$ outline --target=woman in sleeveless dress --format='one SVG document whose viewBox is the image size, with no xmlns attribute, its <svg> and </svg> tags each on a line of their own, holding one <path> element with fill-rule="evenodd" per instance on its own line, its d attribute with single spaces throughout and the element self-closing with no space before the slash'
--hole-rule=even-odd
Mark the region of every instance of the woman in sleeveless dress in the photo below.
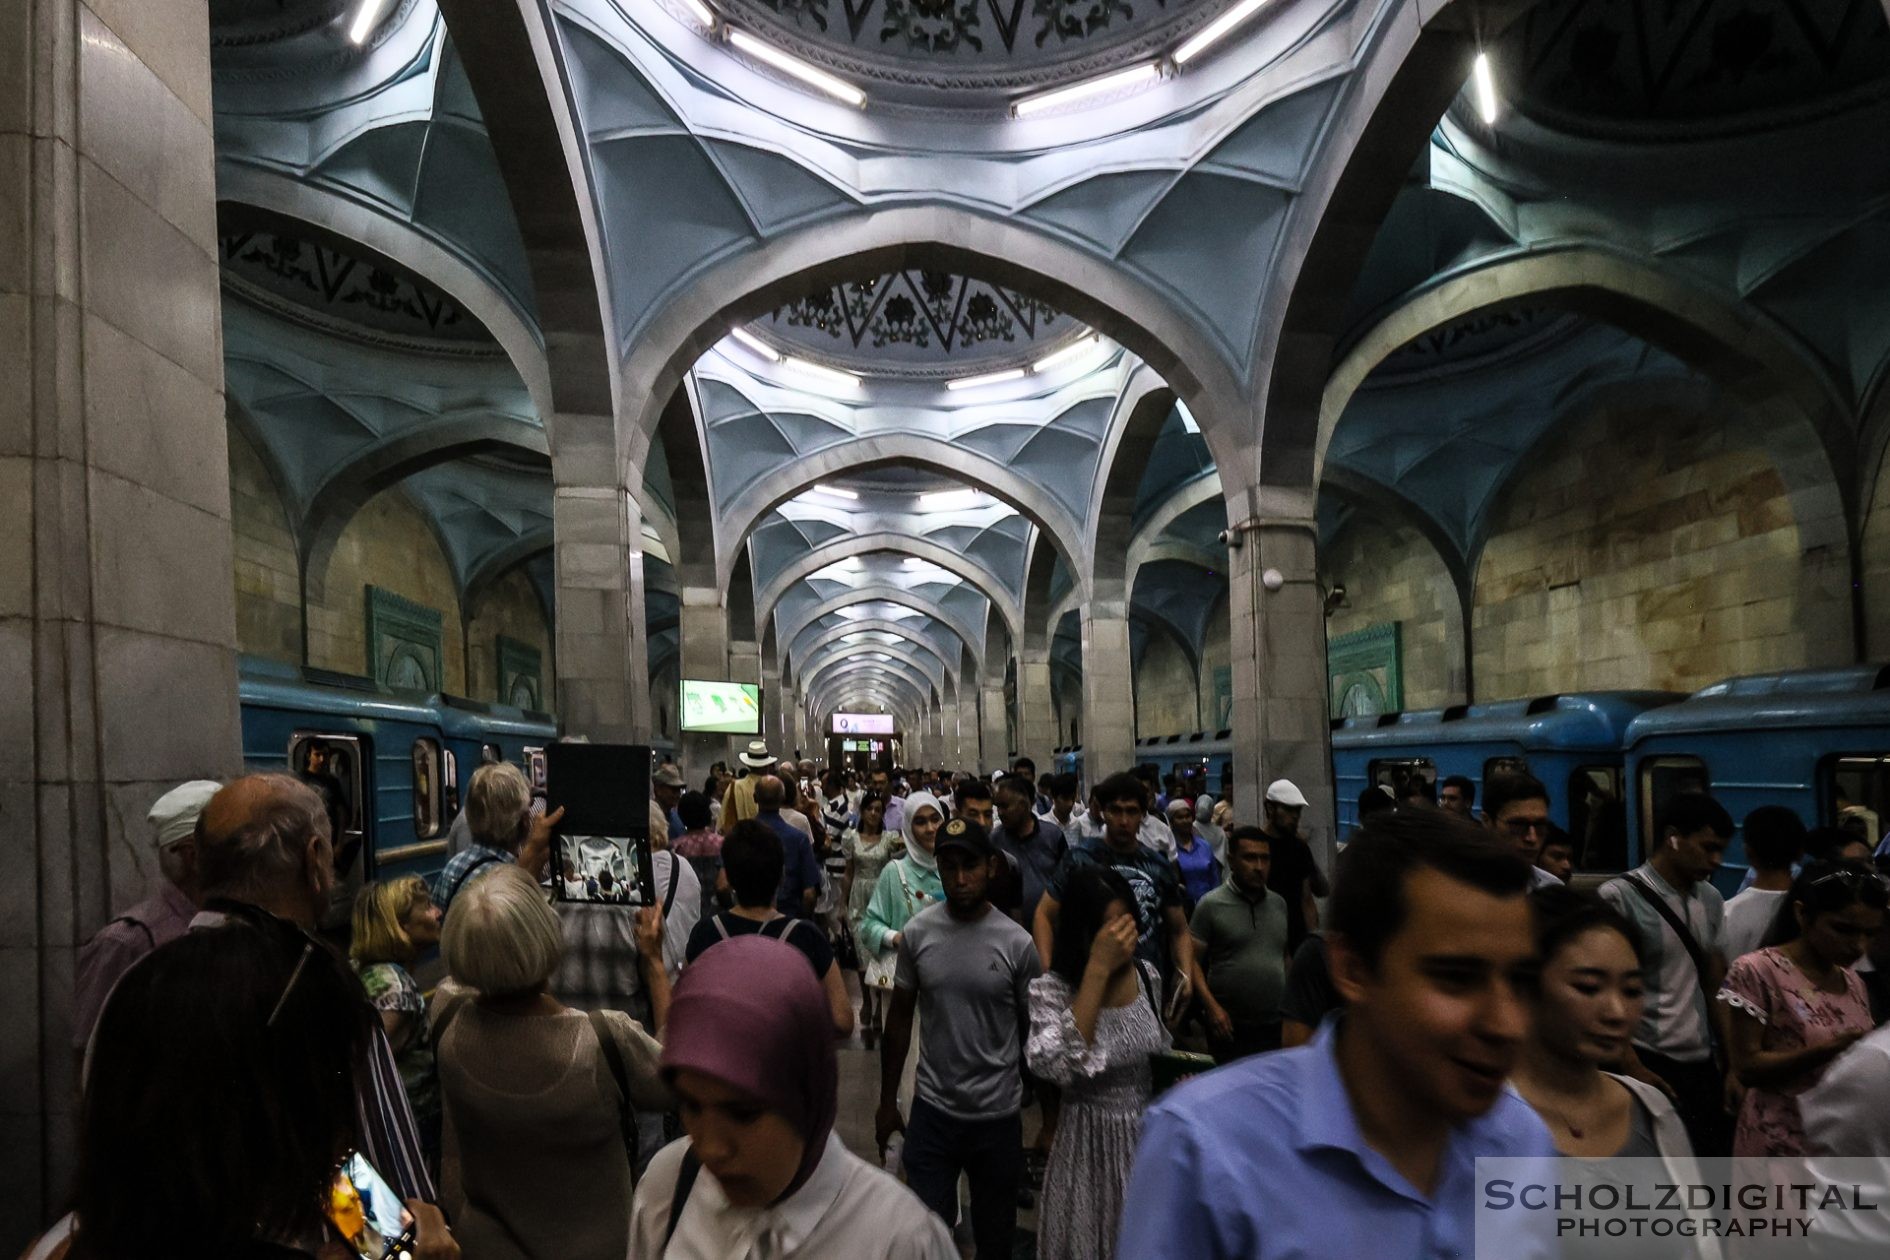
<svg viewBox="0 0 1890 1260">
<path fill-rule="evenodd" d="M 1171 1038 L 1158 1013 L 1159 973 L 1134 958 L 1138 938 L 1134 896 L 1123 877 L 1111 868 L 1090 866 L 1071 872 L 1059 916 L 1050 970 L 1030 984 L 1026 1062 L 1033 1073 L 1063 1089 L 1060 1118 L 1044 1178 L 1037 1253 L 1039 1260 L 1110 1260 L 1142 1120 L 1152 1089 L 1149 1054 L 1168 1048 Z"/>
</svg>

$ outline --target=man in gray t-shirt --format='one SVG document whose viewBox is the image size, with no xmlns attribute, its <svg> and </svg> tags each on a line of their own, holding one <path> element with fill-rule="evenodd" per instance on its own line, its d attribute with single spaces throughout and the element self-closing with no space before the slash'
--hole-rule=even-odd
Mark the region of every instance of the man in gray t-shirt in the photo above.
<svg viewBox="0 0 1890 1260">
<path fill-rule="evenodd" d="M 898 942 L 894 997 L 882 1046 L 881 1099 L 875 1130 L 882 1153 L 895 1130 L 906 1131 L 903 1161 L 910 1189 L 949 1223 L 956 1222 L 958 1177 L 969 1174 L 975 1254 L 987 1258 L 1010 1257 L 1015 1232 L 1017 1192 L 1023 1174 L 1020 1075 L 1029 983 L 1040 974 L 1040 962 L 1029 933 L 990 903 L 989 892 L 1003 862 L 983 826 L 960 818 L 941 828 L 935 849 L 945 900 L 910 919 Z M 900 1117 L 895 1096 L 909 1047 L 915 1006 L 923 1012 L 917 1083 L 909 1120 Z"/>
</svg>

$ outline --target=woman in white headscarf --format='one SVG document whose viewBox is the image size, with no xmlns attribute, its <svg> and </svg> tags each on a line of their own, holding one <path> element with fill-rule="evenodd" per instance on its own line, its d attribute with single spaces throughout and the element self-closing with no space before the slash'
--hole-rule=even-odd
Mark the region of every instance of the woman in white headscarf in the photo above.
<svg viewBox="0 0 1890 1260">
<path fill-rule="evenodd" d="M 922 909 L 942 899 L 942 888 L 933 846 L 946 814 L 938 798 L 929 792 L 915 792 L 906 797 L 903 821 L 906 843 L 904 855 L 885 864 L 859 925 L 858 936 L 865 963 L 864 983 L 889 991 L 892 986 L 897 944 L 907 922 Z"/>
</svg>

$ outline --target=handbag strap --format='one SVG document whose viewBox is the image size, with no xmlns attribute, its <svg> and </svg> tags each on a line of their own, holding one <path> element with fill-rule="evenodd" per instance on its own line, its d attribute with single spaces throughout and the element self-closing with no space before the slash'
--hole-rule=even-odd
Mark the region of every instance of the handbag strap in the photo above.
<svg viewBox="0 0 1890 1260">
<path fill-rule="evenodd" d="M 663 920 L 667 921 L 676 898 L 679 882 L 678 859 L 674 852 L 669 851 L 670 860 L 669 885 L 665 893 L 661 908 Z"/>
<path fill-rule="evenodd" d="M 636 1168 L 634 1154 L 637 1143 L 637 1134 L 633 1115 L 628 1075 L 620 1048 L 601 1010 L 587 1011 L 587 1017 L 599 1044 L 606 1066 L 620 1091 L 619 1122 L 624 1136 L 626 1149 L 632 1153 L 632 1169 Z"/>
<path fill-rule="evenodd" d="M 1650 886 L 1633 874 L 1627 874 L 1625 880 L 1656 912 L 1677 937 L 1689 956 L 1697 972 L 1701 991 L 1705 993 L 1709 984 L 1709 968 L 1703 951 L 1687 924 L 1677 915 L 1669 904 Z"/>
<path fill-rule="evenodd" d="M 677 1231 L 686 1205 L 701 1168 L 701 1164 L 691 1145 L 684 1153 L 673 1192 L 664 1239 L 665 1252 Z"/>
</svg>

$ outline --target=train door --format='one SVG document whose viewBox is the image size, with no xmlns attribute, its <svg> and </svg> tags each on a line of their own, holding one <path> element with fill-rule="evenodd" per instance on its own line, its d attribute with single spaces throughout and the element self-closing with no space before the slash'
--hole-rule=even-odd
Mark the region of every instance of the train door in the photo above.
<svg viewBox="0 0 1890 1260">
<path fill-rule="evenodd" d="M 328 931 L 347 928 L 355 894 L 371 874 L 372 851 L 367 802 L 372 801 L 371 748 L 363 737 L 348 734 L 297 731 L 289 740 L 288 763 L 294 773 L 322 795 L 331 825 L 335 880 L 323 926 Z"/>
<path fill-rule="evenodd" d="M 1816 823 L 1835 827 L 1864 839 L 1875 850 L 1885 834 L 1886 819 L 1890 819 L 1890 756 L 1864 753 L 1848 753 L 1826 758 L 1820 779 Z"/>
<path fill-rule="evenodd" d="M 1574 847 L 1575 871 L 1585 873 L 1617 873 L 1628 868 L 1627 822 L 1622 768 L 1611 765 L 1583 765 L 1571 772 L 1567 788 L 1568 833 Z"/>
<path fill-rule="evenodd" d="M 1706 793 L 1711 791 L 1711 775 L 1706 762 L 1697 756 L 1660 755 L 1641 760 L 1638 769 L 1639 834 L 1643 842 L 1642 857 L 1656 839 L 1656 823 L 1675 796 L 1691 792 Z"/>
<path fill-rule="evenodd" d="M 545 795 L 547 779 L 545 749 L 541 746 L 526 746 L 523 750 L 527 777 L 534 796 L 542 799 Z"/>
</svg>

